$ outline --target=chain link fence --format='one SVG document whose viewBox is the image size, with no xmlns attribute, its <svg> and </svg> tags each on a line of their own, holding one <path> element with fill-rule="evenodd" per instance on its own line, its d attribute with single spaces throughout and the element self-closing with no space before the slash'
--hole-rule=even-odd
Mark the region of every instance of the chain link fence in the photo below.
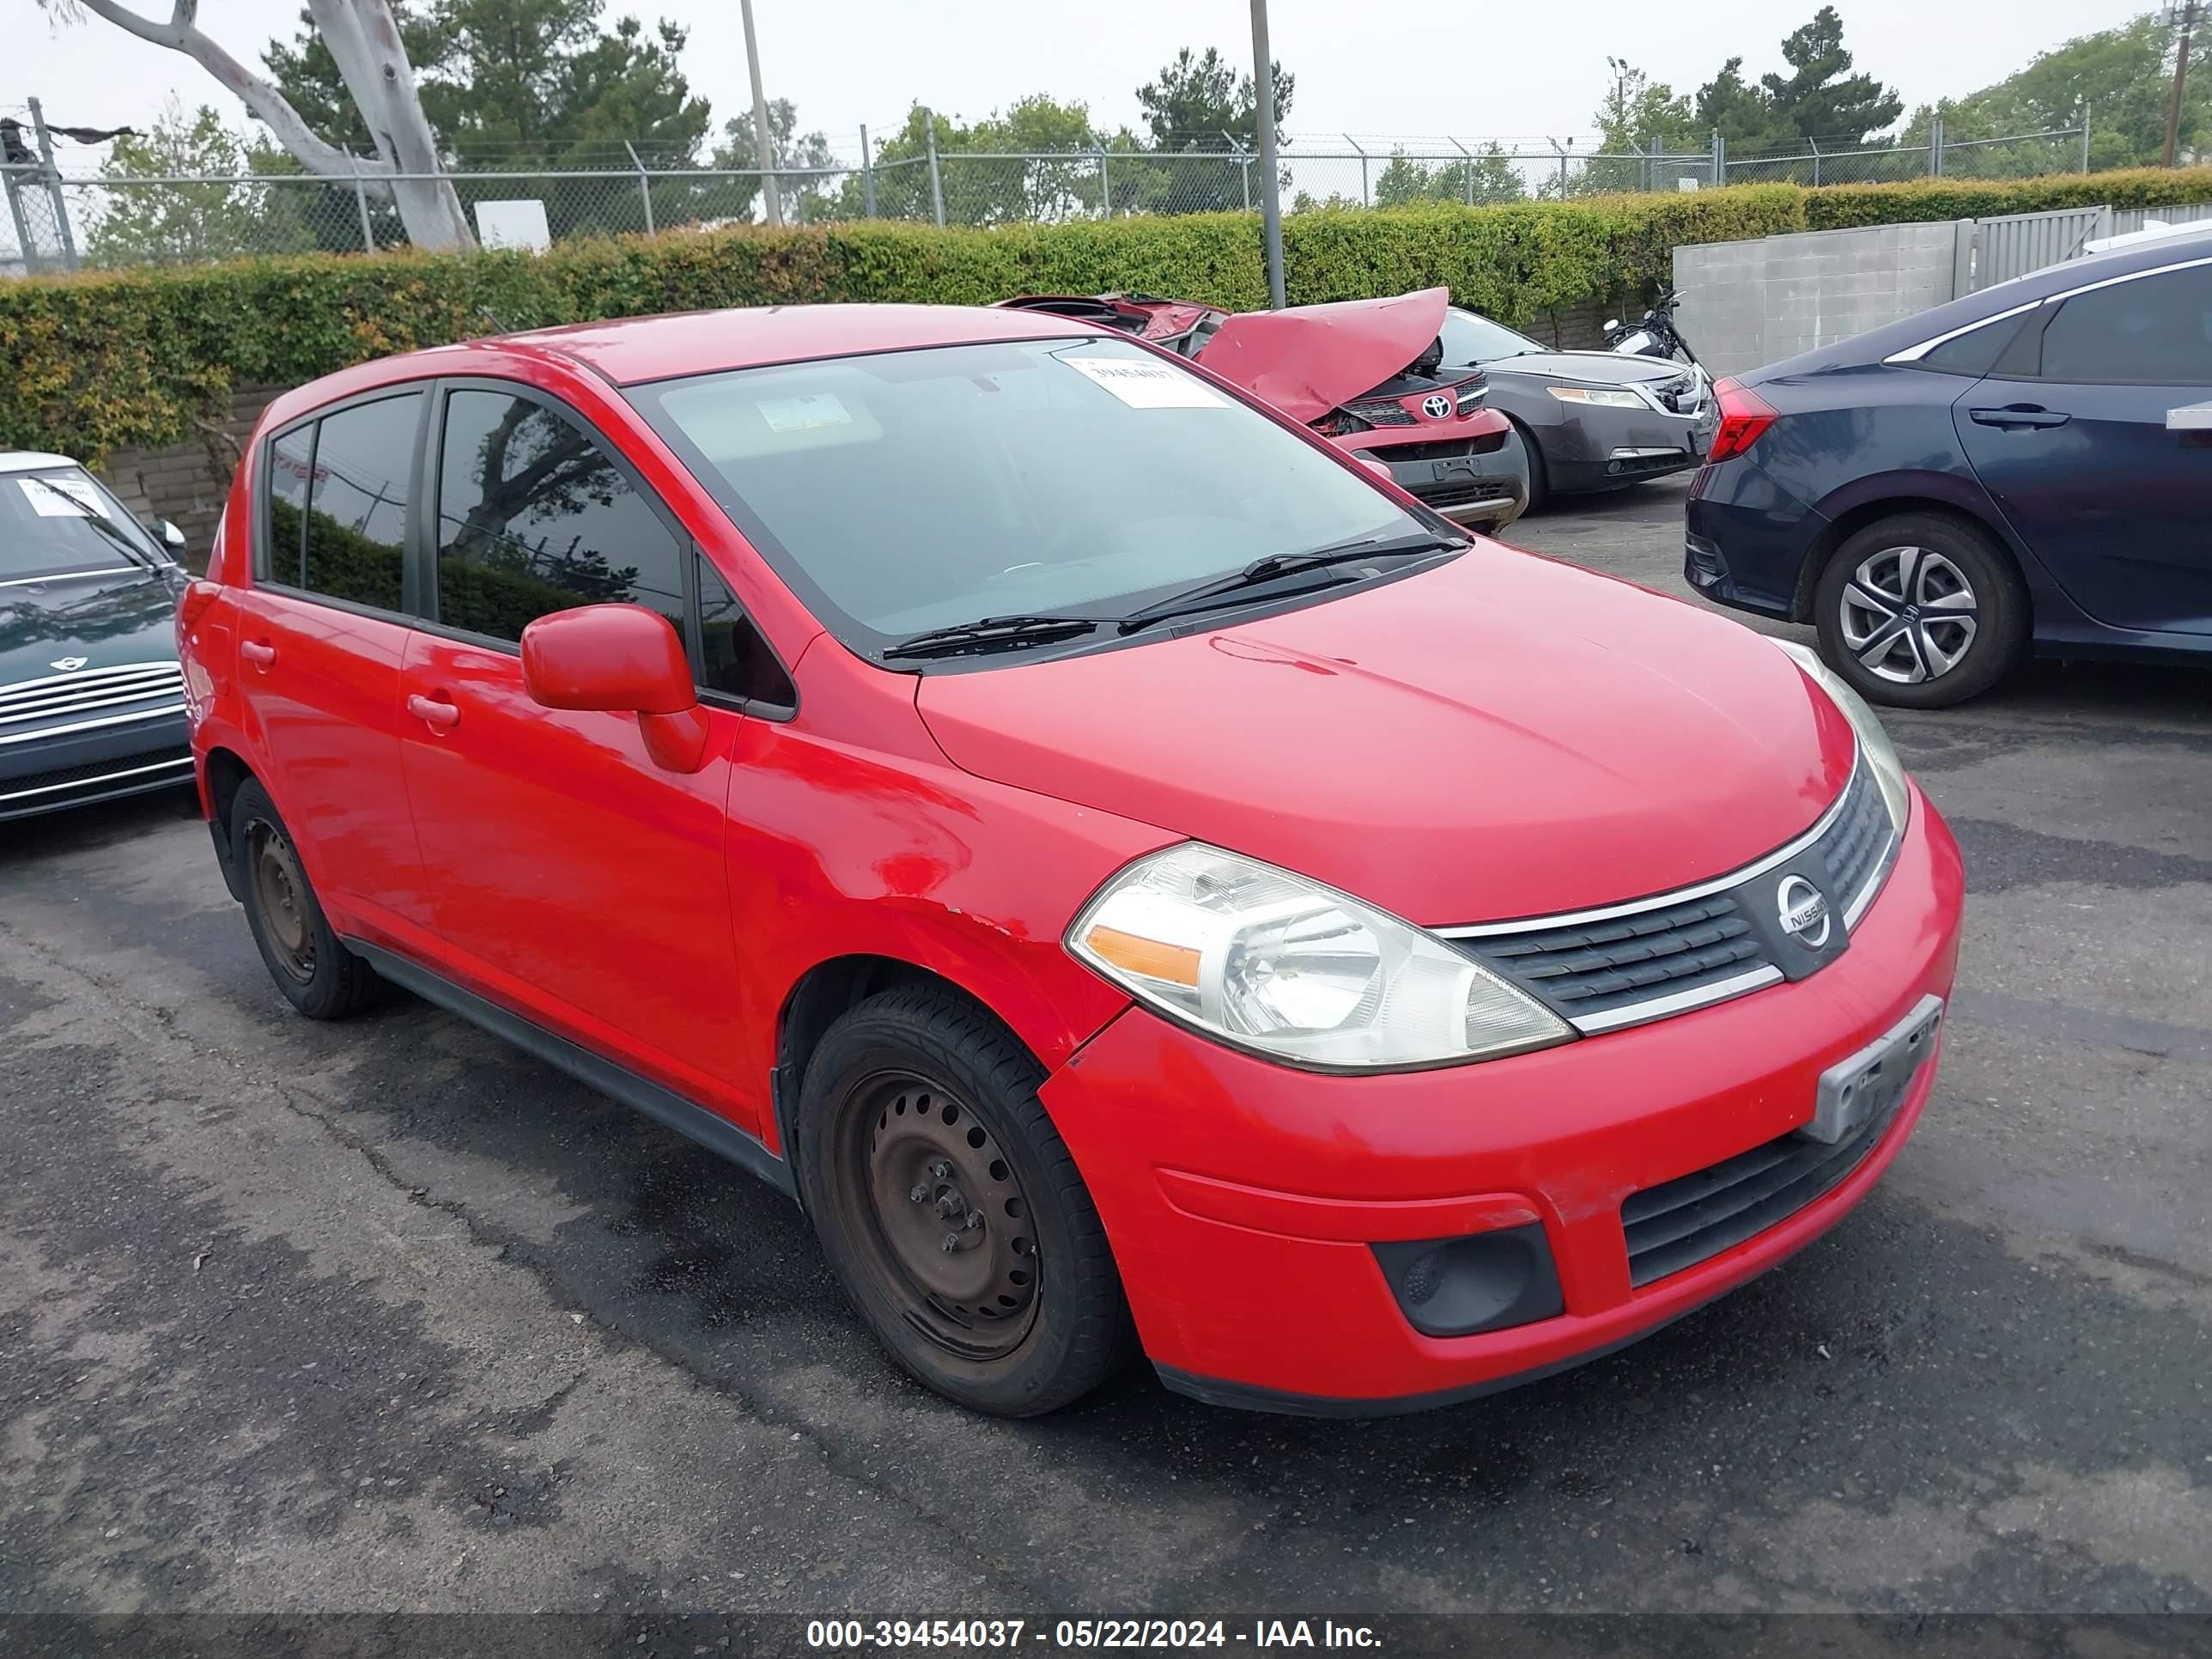
<svg viewBox="0 0 2212 1659">
<path fill-rule="evenodd" d="M 1285 212 L 1437 201 L 1481 204 L 1783 180 L 1809 185 L 1927 177 L 2016 178 L 2086 167 L 2087 131 L 2073 127 L 2008 137 L 1883 147 L 1803 145 L 1787 151 L 1735 156 L 1717 143 L 1708 150 L 1605 152 L 1588 139 L 1306 137 L 1280 148 L 1279 180 Z M 38 161 L 0 166 L 9 211 L 0 223 L 0 275 L 34 275 L 75 269 L 198 264 L 264 255 L 374 251 L 405 245 L 400 218 L 375 173 L 337 179 L 295 173 L 153 178 L 70 176 Z M 775 173 L 782 222 L 799 225 L 871 218 L 975 227 L 1257 209 L 1264 185 L 1256 155 L 1224 141 L 1223 148 L 1170 151 L 1103 149 L 1044 154 L 927 153 L 886 161 L 867 154 Z M 592 236 L 762 222 L 766 209 L 760 171 L 641 166 L 463 172 L 449 176 L 465 209 L 480 229 L 521 211 L 524 245 L 537 245 L 537 212 L 548 245 Z"/>
</svg>

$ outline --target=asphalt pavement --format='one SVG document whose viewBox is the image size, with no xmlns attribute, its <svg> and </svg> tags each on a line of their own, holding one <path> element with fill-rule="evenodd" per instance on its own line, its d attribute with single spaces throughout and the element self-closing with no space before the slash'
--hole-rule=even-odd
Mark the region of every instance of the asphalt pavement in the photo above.
<svg viewBox="0 0 2212 1659">
<path fill-rule="evenodd" d="M 754 1609 L 914 1618 L 1012 1610 L 1228 1614 L 1276 1610 L 2212 1610 L 2212 675 L 2046 664 L 1968 709 L 1895 719 L 1893 733 L 1966 848 L 1971 888 L 1964 964 L 1941 1079 L 1918 1134 L 1859 1211 L 1790 1264 L 1624 1352 L 1514 1392 L 1423 1416 L 1364 1423 L 1297 1421 L 1212 1410 L 1170 1395 L 1140 1366 L 1085 1404 L 1041 1422 L 994 1423 L 939 1402 L 892 1370 L 851 1316 L 795 1208 L 687 1142 L 411 999 L 343 1025 L 294 1018 L 269 981 L 195 817 L 167 795 L 0 828 L 0 1610 L 597 1610 L 629 1618 Z M 1680 594 L 1680 481 L 1524 520 L 1506 538 Z"/>
</svg>

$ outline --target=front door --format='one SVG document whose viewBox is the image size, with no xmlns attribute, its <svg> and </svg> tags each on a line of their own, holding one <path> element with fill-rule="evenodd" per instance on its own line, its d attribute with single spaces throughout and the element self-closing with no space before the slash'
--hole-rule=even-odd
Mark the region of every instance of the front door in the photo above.
<svg viewBox="0 0 2212 1659">
<path fill-rule="evenodd" d="M 2115 628 L 2212 635 L 2212 448 L 2203 434 L 2169 425 L 2170 411 L 2212 399 L 2212 259 L 2097 285 L 2051 305 L 2008 350 L 1998 373 L 1971 387 L 1954 407 L 1958 434 L 1976 471 L 2014 531 L 2068 594 L 2088 615 Z"/>
<path fill-rule="evenodd" d="M 420 420 L 428 395 L 417 389 L 345 404 L 276 435 L 263 452 L 256 577 L 240 607 L 239 673 L 250 720 L 259 738 L 267 783 L 335 927 L 407 947 L 425 938 L 433 921 L 400 763 L 401 671 L 413 626 L 405 613 L 403 573 Z"/>
<path fill-rule="evenodd" d="M 735 951 L 723 857 L 732 750 L 743 716 L 717 708 L 706 763 L 688 775 L 660 768 L 647 754 L 634 714 L 548 711 L 526 696 L 517 647 L 523 626 L 537 616 L 593 602 L 625 599 L 663 611 L 684 632 L 690 544 L 633 476 L 571 411 L 535 392 L 476 385 L 447 390 L 432 443 L 437 523 L 431 628 L 415 635 L 404 665 L 403 762 L 450 971 L 500 1002 L 754 1129 L 757 1091 L 739 1088 Z"/>
</svg>

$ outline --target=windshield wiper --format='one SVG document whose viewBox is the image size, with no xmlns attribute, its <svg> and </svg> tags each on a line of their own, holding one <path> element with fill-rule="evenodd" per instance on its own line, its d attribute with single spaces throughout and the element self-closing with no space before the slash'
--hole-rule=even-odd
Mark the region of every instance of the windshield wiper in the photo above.
<svg viewBox="0 0 2212 1659">
<path fill-rule="evenodd" d="M 1460 550 L 1470 544 L 1463 540 L 1424 532 L 1392 538 L 1373 537 L 1296 554 L 1271 554 L 1255 559 L 1237 571 L 1140 608 L 1117 625 L 1124 635 L 1158 622 L 1205 608 L 1207 601 L 1288 576 L 1374 558 L 1413 556 L 1445 550 Z"/>
<path fill-rule="evenodd" d="M 1116 620 L 1112 617 L 1042 615 L 1013 615 L 988 617 L 917 633 L 884 648 L 884 658 L 921 658 L 1026 646 L 1077 637 Z"/>
</svg>

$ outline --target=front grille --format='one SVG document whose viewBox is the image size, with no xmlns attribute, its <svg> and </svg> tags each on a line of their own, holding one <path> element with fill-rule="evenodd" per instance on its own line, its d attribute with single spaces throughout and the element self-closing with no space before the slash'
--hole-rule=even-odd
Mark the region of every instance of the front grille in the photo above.
<svg viewBox="0 0 2212 1659">
<path fill-rule="evenodd" d="M 1791 1133 L 1711 1166 L 1628 1196 L 1620 1211 L 1633 1285 L 1641 1286 L 1707 1260 L 1784 1219 L 1838 1184 L 1865 1158 L 1893 1121 L 1910 1087 L 1899 1090 L 1895 1100 L 1848 1138 L 1832 1146 Z"/>
<path fill-rule="evenodd" d="M 1887 806 L 1869 768 L 1860 767 L 1847 791 L 1843 807 L 1820 847 L 1834 883 L 1832 890 L 1839 906 L 1850 907 L 1877 872 L 1889 849 L 1893 839 Z"/>
<path fill-rule="evenodd" d="M 1898 844 L 1878 783 L 1863 758 L 1844 790 L 1811 831 L 1735 877 L 1645 900 L 1550 919 L 1440 930 L 1457 947 L 1539 998 L 1587 1036 L 1700 1007 L 1816 969 L 1812 957 L 1796 957 L 1788 975 L 1777 956 L 1799 947 L 1777 937 L 1771 924 L 1753 926 L 1750 905 L 1773 915 L 1778 866 L 1809 875 L 1846 933 L 1857 923 Z"/>
<path fill-rule="evenodd" d="M 40 798 L 61 796 L 72 784 L 96 785 L 111 781 L 125 782 L 156 777 L 155 768 L 174 768 L 179 780 L 187 775 L 191 756 L 178 746 L 98 760 L 19 776 L 0 779 L 0 809 L 42 804 Z"/>
<path fill-rule="evenodd" d="M 1412 426 L 1418 423 L 1417 417 L 1397 402 L 1385 398 L 1369 402 L 1356 402 L 1346 406 L 1352 414 L 1372 426 Z"/>
<path fill-rule="evenodd" d="M 1765 951 L 1732 895 L 1723 892 L 1680 904 L 1606 921 L 1508 935 L 1480 943 L 1477 953 L 1485 962 L 1539 994 L 1571 1020 L 1624 1009 L 1662 995 L 1714 985 L 1765 963 Z"/>
<path fill-rule="evenodd" d="M 0 686 L 0 743 L 19 735 L 28 737 L 45 726 L 130 713 L 131 704 L 181 698 L 182 684 L 179 664 L 170 661 L 78 670 Z"/>
</svg>

